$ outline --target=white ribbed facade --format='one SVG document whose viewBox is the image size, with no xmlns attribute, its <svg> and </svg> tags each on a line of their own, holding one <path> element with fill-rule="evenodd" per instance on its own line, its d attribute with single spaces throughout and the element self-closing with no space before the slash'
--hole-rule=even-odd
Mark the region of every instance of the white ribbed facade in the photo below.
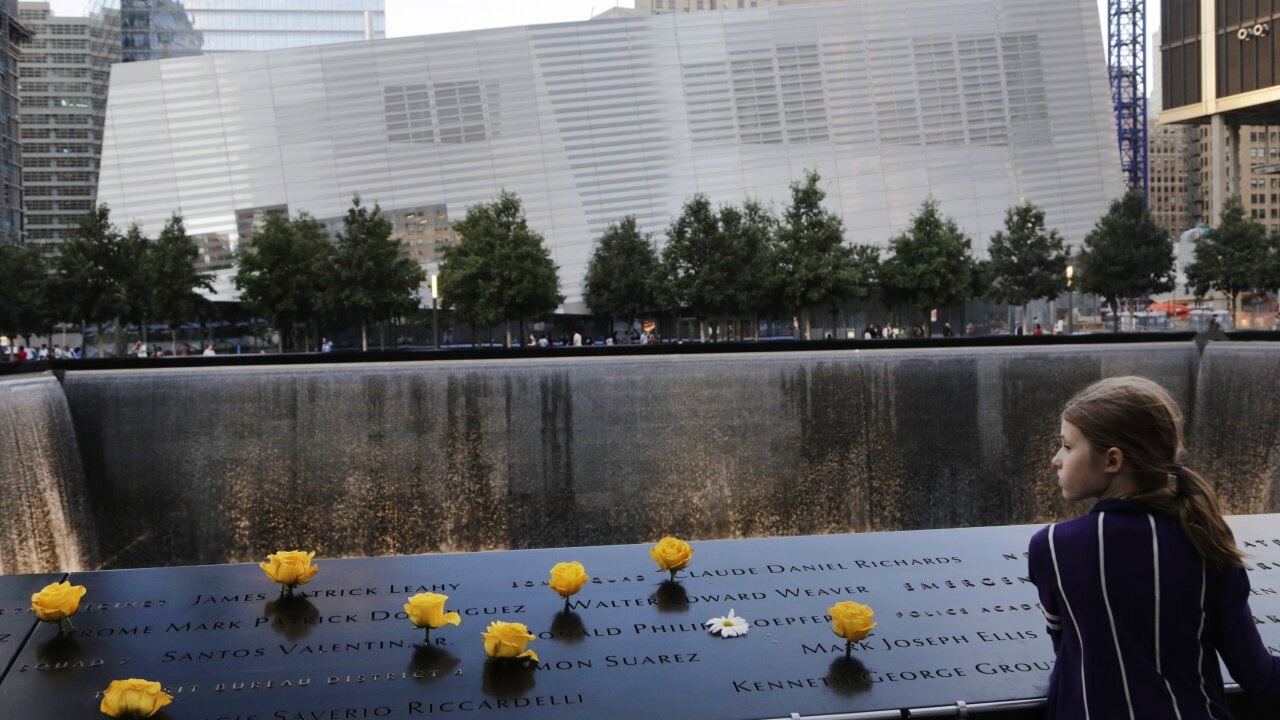
<svg viewBox="0 0 1280 720">
<path fill-rule="evenodd" d="M 511 28 L 257 53 L 230 54 L 117 65 L 112 73 L 99 194 L 119 224 L 135 221 L 154 234 L 174 210 L 183 213 L 190 231 L 233 246 L 265 209 L 306 210 L 320 219 L 339 219 L 355 192 L 397 214 L 396 225 L 426 262 L 435 254 L 426 243 L 475 202 L 489 200 L 504 188 L 522 196 L 532 225 L 545 235 L 559 264 L 567 311 L 581 311 L 582 280 L 593 241 L 608 223 L 630 213 L 658 238 L 686 198 L 699 191 L 722 203 L 756 197 L 781 208 L 789 198 L 788 184 L 813 167 L 822 174 L 830 208 L 844 216 L 850 242 L 887 243 L 931 192 L 973 237 L 979 255 L 1011 204 L 1024 197 L 1045 207 L 1048 220 L 1076 245 L 1122 189 L 1096 7 L 1092 0 L 863 0 L 855 2 L 717 13 L 690 13 Z"/>
</svg>

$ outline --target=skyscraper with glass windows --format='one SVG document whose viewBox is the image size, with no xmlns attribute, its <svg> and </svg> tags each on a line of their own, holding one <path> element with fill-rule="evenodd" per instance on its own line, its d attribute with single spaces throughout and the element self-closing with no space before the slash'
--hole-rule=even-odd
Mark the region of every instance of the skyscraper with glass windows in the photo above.
<svg viewBox="0 0 1280 720">
<path fill-rule="evenodd" d="M 121 28 L 122 61 L 127 62 L 229 52 L 269 50 L 372 39 L 385 37 L 385 0 L 125 0 L 95 0 L 91 14 L 116 20 Z"/>
<path fill-rule="evenodd" d="M 19 135 L 18 58 L 21 46 L 30 39 L 30 32 L 18 19 L 17 0 L 3 0 L 0 10 L 0 42 L 4 42 L 0 55 L 0 184 L 4 185 L 0 198 L 0 242 L 22 239 L 24 231 L 22 178 L 22 155 Z"/>
</svg>

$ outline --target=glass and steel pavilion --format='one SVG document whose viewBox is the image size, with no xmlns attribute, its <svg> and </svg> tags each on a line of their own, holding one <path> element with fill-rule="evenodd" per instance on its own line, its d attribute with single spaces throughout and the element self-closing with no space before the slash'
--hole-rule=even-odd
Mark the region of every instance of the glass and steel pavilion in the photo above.
<svg viewBox="0 0 1280 720">
<path fill-rule="evenodd" d="M 135 222 L 155 234 L 173 211 L 183 213 L 188 229 L 222 252 L 218 294 L 233 297 L 229 254 L 268 211 L 303 212 L 337 224 L 355 193 L 384 207 L 422 264 L 430 266 L 467 207 L 509 189 L 522 197 L 532 227 L 544 234 L 559 267 L 566 311 L 583 312 L 582 282 L 592 245 L 608 224 L 630 214 L 658 240 L 685 200 L 698 191 L 721 203 L 754 198 L 781 208 L 808 168 L 820 172 L 829 208 L 845 218 L 848 242 L 886 244 L 930 194 L 972 237 L 979 256 L 1010 205 L 1023 198 L 1039 204 L 1069 243 L 1077 244 L 1123 188 L 1113 133 L 1098 14 L 1093 0 L 861 0 L 724 13 L 690 13 L 508 28 L 251 53 L 232 53 L 118 65 L 112 72 L 99 193 L 119 223 Z"/>
</svg>

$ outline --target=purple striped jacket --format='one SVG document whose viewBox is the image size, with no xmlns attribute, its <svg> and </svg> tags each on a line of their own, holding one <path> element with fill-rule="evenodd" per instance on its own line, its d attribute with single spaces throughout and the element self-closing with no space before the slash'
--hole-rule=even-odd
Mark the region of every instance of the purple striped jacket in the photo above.
<svg viewBox="0 0 1280 720">
<path fill-rule="evenodd" d="M 1062 720 L 1229 720 L 1217 655 L 1222 657 L 1234 680 L 1247 691 L 1280 702 L 1280 657 L 1273 657 L 1262 642 L 1248 604 L 1249 582 L 1245 569 L 1206 566 L 1176 520 L 1154 515 L 1138 503 L 1125 500 L 1102 500 L 1087 515 L 1044 528 L 1034 535 L 1029 546 L 1029 576 L 1036 586 L 1057 658 L 1050 680 L 1047 718 Z"/>
</svg>

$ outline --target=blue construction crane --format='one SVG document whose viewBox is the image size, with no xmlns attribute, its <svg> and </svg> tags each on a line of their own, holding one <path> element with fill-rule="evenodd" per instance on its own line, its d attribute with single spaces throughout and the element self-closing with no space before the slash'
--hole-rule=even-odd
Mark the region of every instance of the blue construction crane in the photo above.
<svg viewBox="0 0 1280 720">
<path fill-rule="evenodd" d="M 1148 157 L 1147 134 L 1145 0 L 1108 0 L 1108 68 L 1120 158 L 1126 184 L 1130 191 L 1141 191 L 1145 200 L 1148 196 Z"/>
</svg>

